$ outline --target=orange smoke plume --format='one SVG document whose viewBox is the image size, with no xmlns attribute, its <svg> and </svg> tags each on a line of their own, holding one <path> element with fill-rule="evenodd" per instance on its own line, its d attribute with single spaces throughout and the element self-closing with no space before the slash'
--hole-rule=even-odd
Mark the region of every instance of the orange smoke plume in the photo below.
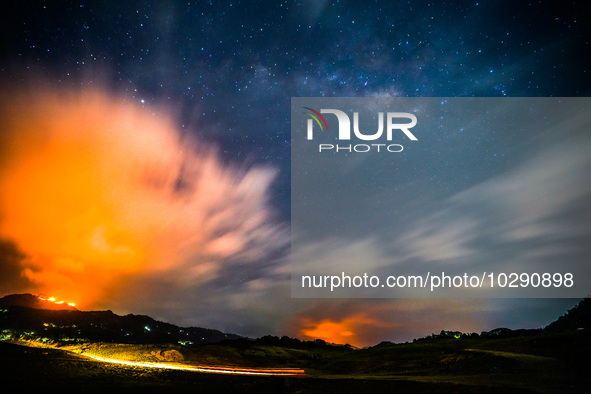
<svg viewBox="0 0 591 394">
<path fill-rule="evenodd" d="M 303 318 L 298 324 L 301 326 L 300 333 L 309 340 L 320 339 L 330 343 L 341 344 L 348 344 L 360 347 L 368 344 L 361 334 L 368 329 L 372 329 L 376 327 L 389 327 L 390 325 L 374 318 L 370 317 L 363 313 L 357 313 L 340 320 L 323 319 L 321 320 L 314 320 L 310 318 Z"/>
<path fill-rule="evenodd" d="M 182 138 L 166 114 L 156 114 L 135 104 L 97 90 L 84 93 L 36 92 L 34 96 L 15 95 L 0 100 L 2 130 L 0 141 L 0 237 L 11 240 L 27 257 L 21 261 L 22 273 L 32 285 L 26 290 L 55 295 L 63 299 L 74 300 L 83 307 L 90 307 L 103 297 L 108 297 L 135 274 L 176 272 L 186 286 L 214 278 L 219 267 L 232 257 L 240 257 L 242 261 L 258 258 L 270 248 L 276 247 L 278 226 L 271 223 L 267 197 L 275 172 L 268 168 L 243 169 L 222 164 L 213 149 Z"/>
</svg>

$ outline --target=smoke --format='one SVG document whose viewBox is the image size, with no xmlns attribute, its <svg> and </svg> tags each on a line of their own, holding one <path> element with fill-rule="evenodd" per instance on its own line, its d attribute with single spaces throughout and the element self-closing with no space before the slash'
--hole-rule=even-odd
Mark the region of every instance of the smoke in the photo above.
<svg viewBox="0 0 591 394">
<path fill-rule="evenodd" d="M 0 102 L 1 128 L 0 145 L 0 237 L 14 244 L 26 257 L 20 260 L 20 276 L 28 281 L 27 290 L 71 300 L 84 307 L 103 305 L 123 286 L 133 285 L 134 276 L 175 278 L 177 286 L 195 286 L 215 278 L 222 265 L 259 259 L 286 243 L 286 230 L 273 218 L 268 199 L 269 188 L 276 171 L 270 168 L 233 166 L 222 163 L 213 147 L 200 144 L 178 133 L 166 113 L 157 113 L 99 90 L 88 92 L 59 92 L 46 90 L 27 95 L 21 94 L 1 97 Z"/>
<path fill-rule="evenodd" d="M 483 313 L 493 314 L 495 308 L 493 304 L 487 304 L 481 300 L 471 299 L 386 299 L 324 300 L 319 299 L 298 312 L 291 320 L 289 330 L 292 335 L 308 340 L 319 338 L 328 342 L 342 344 L 346 343 L 359 347 L 376 345 L 381 339 L 399 342 L 407 341 L 434 333 L 438 333 L 443 329 L 465 332 L 469 333 L 493 328 L 499 326 L 490 326 Z M 504 314 L 507 310 L 501 309 L 498 314 Z"/>
<path fill-rule="evenodd" d="M 299 323 L 301 327 L 299 334 L 308 340 L 321 339 L 331 343 L 342 344 L 348 344 L 356 346 L 371 345 L 372 342 L 367 343 L 367 339 L 365 333 L 368 331 L 387 331 L 396 326 L 382 321 L 359 311 L 339 320 L 333 320 L 329 318 L 324 318 L 320 320 L 304 317 Z"/>
</svg>

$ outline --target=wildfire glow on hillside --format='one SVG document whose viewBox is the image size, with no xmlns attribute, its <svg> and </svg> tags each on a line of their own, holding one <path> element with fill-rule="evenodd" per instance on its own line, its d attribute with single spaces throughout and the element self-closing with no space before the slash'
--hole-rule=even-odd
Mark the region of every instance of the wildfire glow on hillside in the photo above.
<svg viewBox="0 0 591 394">
<path fill-rule="evenodd" d="M 46 298 L 42 296 L 38 296 L 39 299 L 43 301 L 53 302 L 53 303 L 57 305 L 61 305 L 65 303 L 65 301 L 61 300 L 58 301 L 55 297 L 52 297 Z M 71 307 L 75 307 L 76 305 L 76 304 L 72 302 L 68 302 L 67 305 Z"/>
<path fill-rule="evenodd" d="M 275 175 L 274 170 L 260 167 L 244 168 L 222 164 L 212 147 L 198 144 L 177 132 L 170 117 L 100 90 L 84 93 L 41 91 L 28 95 L 13 93 L 0 99 L 0 108 L 4 133 L 0 138 L 0 237 L 11 240 L 27 256 L 21 262 L 21 274 L 30 282 L 29 292 L 55 295 L 56 300 L 76 300 L 81 307 L 92 308 L 98 300 L 106 303 L 121 285 L 138 272 L 144 275 L 168 275 L 193 285 L 215 278 L 220 267 L 232 258 L 248 261 L 259 257 L 277 245 L 278 226 L 273 224 L 267 202 L 268 188 Z"/>
</svg>

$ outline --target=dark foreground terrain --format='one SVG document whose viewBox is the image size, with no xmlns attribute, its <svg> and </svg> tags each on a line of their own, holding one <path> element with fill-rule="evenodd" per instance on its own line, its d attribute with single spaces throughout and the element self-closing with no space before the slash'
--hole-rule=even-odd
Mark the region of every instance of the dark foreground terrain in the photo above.
<svg viewBox="0 0 591 394">
<path fill-rule="evenodd" d="M 34 348 L 5 343 L 0 343 L 0 368 L 2 372 L 2 386 L 25 392 L 33 390 L 86 393 L 103 393 L 108 390 L 131 393 L 156 393 L 173 392 L 177 393 L 214 392 L 233 392 L 256 393 L 274 392 L 281 393 L 311 393 L 362 392 L 366 390 L 375 390 L 379 392 L 405 392 L 426 393 L 435 391 L 446 393 L 464 393 L 474 392 L 475 387 L 455 384 L 437 384 L 398 380 L 344 379 L 328 379 L 308 377 L 257 377 L 188 372 L 116 365 L 88 360 L 59 350 Z M 492 388 L 477 387 L 479 392 L 489 393 L 496 392 Z"/>
<path fill-rule="evenodd" d="M 497 343 L 468 340 L 443 340 L 434 342 L 384 346 L 377 348 L 333 354 L 329 352 L 307 352 L 295 357 L 285 348 L 287 356 L 292 364 L 306 368 L 307 377 L 246 376 L 171 370 L 121 365 L 95 361 L 62 349 L 29 347 L 0 341 L 0 368 L 3 387 L 10 387 L 22 392 L 53 389 L 63 392 L 104 392 L 110 390 L 117 392 L 157 393 L 162 392 L 329 393 L 379 392 L 446 393 L 520 393 L 537 392 L 544 393 L 585 392 L 591 382 L 588 358 L 589 337 L 580 334 L 579 338 L 563 337 L 547 337 L 552 343 L 550 352 L 559 357 L 542 356 L 536 349 L 538 340 L 525 341 L 521 338 L 514 338 Z M 204 357 L 215 358 L 215 354 L 225 354 L 230 351 L 242 354 L 258 354 L 242 361 L 246 364 L 264 360 L 264 354 L 277 354 L 277 349 L 269 346 L 253 345 L 239 349 L 233 345 L 207 345 L 203 350 Z M 565 343 L 578 343 L 581 350 L 570 359 L 564 347 Z M 286 360 L 266 358 L 267 365 Z M 478 345 L 480 349 L 464 347 Z M 199 347 L 191 351 L 199 354 Z M 547 348 L 540 353 L 548 353 Z M 492 348 L 505 350 L 488 350 Z"/>
<path fill-rule="evenodd" d="M 183 340 L 168 342 L 169 336 L 176 335 L 173 329 L 186 336 L 194 333 L 188 329 L 170 326 L 145 317 L 57 310 L 53 311 L 26 306 L 5 305 L 0 310 L 0 392 L 7 392 L 132 392 L 145 393 L 192 392 L 285 393 L 500 393 L 549 393 L 588 392 L 591 380 L 591 299 L 585 299 L 554 322 L 543 328 L 532 330 L 512 330 L 501 328 L 479 334 L 444 331 L 403 344 L 385 342 L 367 349 L 355 349 L 347 345 L 335 346 L 319 340 L 306 342 L 292 338 L 267 336 L 255 340 L 233 336 L 216 343 L 199 343 Z M 244 369 L 287 368 L 305 370 L 305 376 L 262 376 L 196 372 L 153 367 L 154 363 L 177 367 L 240 368 Z M 146 363 L 152 367 L 111 363 L 106 361 Z"/>
</svg>

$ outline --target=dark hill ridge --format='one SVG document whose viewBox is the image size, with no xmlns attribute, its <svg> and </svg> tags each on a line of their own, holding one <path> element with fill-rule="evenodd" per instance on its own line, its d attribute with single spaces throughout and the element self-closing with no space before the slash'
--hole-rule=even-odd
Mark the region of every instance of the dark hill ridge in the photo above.
<svg viewBox="0 0 591 394">
<path fill-rule="evenodd" d="M 579 304 L 572 308 L 552 323 L 545 327 L 545 330 L 556 332 L 577 330 L 586 329 L 591 329 L 591 298 L 584 298 Z"/>
<path fill-rule="evenodd" d="M 131 314 L 120 316 L 110 311 L 94 311 L 84 312 L 66 305 L 57 305 L 53 302 L 45 301 L 31 294 L 8 295 L 0 299 L 0 339 L 39 339 L 44 338 L 48 341 L 65 342 L 103 342 L 156 344 L 161 343 L 176 343 L 186 346 L 220 342 L 225 340 L 248 339 L 238 335 L 223 333 L 217 330 L 193 327 L 185 328 L 155 320 L 148 316 Z M 567 332 L 591 329 L 591 299 L 584 299 L 555 321 L 543 328 L 513 330 L 505 328 L 499 328 L 479 334 L 468 334 L 442 330 L 440 334 L 433 334 L 427 337 L 415 339 L 414 341 L 425 341 L 450 338 L 494 338 L 533 337 L 553 332 Z M 315 347 L 328 344 L 321 340 L 302 342 L 294 338 L 265 336 L 256 341 L 269 345 L 299 348 Z M 395 344 L 387 341 L 373 347 L 377 348 Z M 346 349 L 352 349 L 347 344 Z"/>
<path fill-rule="evenodd" d="M 67 303 L 60 301 L 56 302 L 30 294 L 13 294 L 0 298 L 0 306 L 18 306 L 32 308 L 37 309 L 60 310 L 76 310 L 75 306 L 72 306 Z"/>
<path fill-rule="evenodd" d="M 218 330 L 194 327 L 184 328 L 172 324 L 161 322 L 147 316 L 129 314 L 122 317 L 110 311 L 80 311 L 73 308 L 58 310 L 38 309 L 48 304 L 41 300 L 35 301 L 37 297 L 27 294 L 6 296 L 0 299 L 0 327 L 3 336 L 17 335 L 34 338 L 45 338 L 50 341 L 75 342 L 88 341 L 97 342 L 138 343 L 178 343 L 186 346 L 195 344 L 212 343 L 224 340 L 242 338 L 238 335 L 222 333 Z"/>
</svg>

